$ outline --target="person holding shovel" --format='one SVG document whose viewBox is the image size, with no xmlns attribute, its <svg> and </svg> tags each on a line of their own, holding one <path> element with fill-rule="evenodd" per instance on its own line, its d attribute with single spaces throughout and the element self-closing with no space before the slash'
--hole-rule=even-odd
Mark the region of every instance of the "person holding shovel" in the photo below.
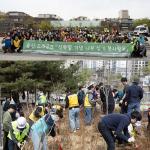
<svg viewBox="0 0 150 150">
<path fill-rule="evenodd" d="M 29 131 L 29 125 L 24 117 L 19 117 L 15 122 L 14 120 L 11 124 L 11 127 L 9 131 L 8 138 L 9 138 L 8 143 L 8 150 L 21 150 L 28 137 Z"/>
</svg>

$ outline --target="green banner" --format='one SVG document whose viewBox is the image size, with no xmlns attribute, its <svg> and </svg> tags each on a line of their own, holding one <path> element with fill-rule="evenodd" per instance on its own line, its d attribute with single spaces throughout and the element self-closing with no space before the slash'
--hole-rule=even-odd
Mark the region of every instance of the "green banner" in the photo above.
<svg viewBox="0 0 150 150">
<path fill-rule="evenodd" d="M 133 48 L 132 44 L 126 43 L 97 43 L 71 42 L 52 42 L 46 41 L 30 40 L 26 40 L 25 42 L 24 40 L 23 48 L 24 52 L 42 53 L 45 54 L 53 54 L 72 55 L 87 55 L 91 56 L 116 57 L 130 57 L 132 50 L 133 52 Z"/>
</svg>

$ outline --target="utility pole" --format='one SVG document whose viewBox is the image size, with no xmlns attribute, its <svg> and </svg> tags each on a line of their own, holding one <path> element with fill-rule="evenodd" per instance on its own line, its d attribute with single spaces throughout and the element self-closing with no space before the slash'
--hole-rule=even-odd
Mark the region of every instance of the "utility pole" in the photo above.
<svg viewBox="0 0 150 150">
<path fill-rule="evenodd" d="M 110 65 L 110 59 L 109 62 L 108 60 L 106 64 L 105 62 L 105 66 L 103 66 L 107 68 L 104 68 L 107 81 L 106 80 L 107 85 L 104 85 L 104 87 L 103 91 L 105 95 L 106 99 L 106 114 L 108 114 L 108 98 L 110 90 L 110 68 L 111 70 Z"/>
<path fill-rule="evenodd" d="M 127 74 L 128 70 L 127 69 L 128 64 L 128 60 L 126 60 L 126 79 L 128 75 Z"/>
<path fill-rule="evenodd" d="M 2 113 L 3 113 L 2 109 L 1 98 L 2 100 L 1 95 L 1 85 L 0 88 L 0 150 L 4 149 L 3 148 L 3 141 L 2 143 L 3 139 L 2 136 L 3 138 L 2 133 Z"/>
</svg>

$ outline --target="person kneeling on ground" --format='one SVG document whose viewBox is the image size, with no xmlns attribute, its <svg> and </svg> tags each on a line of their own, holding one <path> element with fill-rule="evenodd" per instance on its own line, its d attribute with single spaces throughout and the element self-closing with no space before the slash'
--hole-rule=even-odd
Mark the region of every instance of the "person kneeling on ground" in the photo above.
<svg viewBox="0 0 150 150">
<path fill-rule="evenodd" d="M 55 129 L 58 121 L 60 120 L 58 119 L 63 117 L 63 112 L 60 110 L 52 109 L 52 111 L 48 114 L 47 114 L 41 118 L 35 123 L 32 125 L 31 130 L 31 138 L 33 143 L 34 149 L 35 150 L 44 149 L 42 150 L 47 150 L 48 148 L 47 143 L 46 136 L 50 134 L 53 137 L 57 136 L 56 135 Z"/>
<path fill-rule="evenodd" d="M 4 39 L 2 41 L 2 46 L 3 44 L 2 48 L 4 52 L 4 53 L 11 52 L 11 38 L 9 32 Z"/>
<path fill-rule="evenodd" d="M 104 116 L 101 120 L 98 125 L 98 129 L 101 134 L 106 142 L 107 144 L 107 150 L 115 150 L 115 141 L 116 137 L 123 141 L 131 143 L 136 141 L 135 140 L 134 137 L 130 137 L 128 130 L 129 123 L 134 124 L 138 121 L 141 121 L 142 117 L 140 113 L 137 111 L 135 111 L 130 114 L 132 115 L 124 114 L 111 114 Z M 114 135 L 113 133 L 114 130 Z"/>
<path fill-rule="evenodd" d="M 29 129 L 29 124 L 27 123 L 25 118 L 23 117 L 19 117 L 17 120 L 12 122 L 10 132 L 9 130 L 8 139 L 9 137 L 8 144 L 8 149 L 11 150 L 17 150 L 15 149 L 19 150 L 23 147 L 26 142 L 27 137 L 28 139 Z"/>
<path fill-rule="evenodd" d="M 15 38 L 15 40 L 13 40 L 12 47 L 12 52 L 20 52 L 21 50 L 21 41 L 18 37 L 17 35 Z"/>
</svg>

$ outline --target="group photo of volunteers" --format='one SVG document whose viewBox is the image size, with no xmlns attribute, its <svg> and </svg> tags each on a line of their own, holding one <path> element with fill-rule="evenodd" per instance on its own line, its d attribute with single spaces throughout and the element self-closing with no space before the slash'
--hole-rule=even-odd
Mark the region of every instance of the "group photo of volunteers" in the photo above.
<svg viewBox="0 0 150 150">
<path fill-rule="evenodd" d="M 85 27 L 83 28 L 78 27 L 74 28 L 67 28 L 53 29 L 50 31 L 46 31 L 29 29 L 25 29 L 18 27 L 12 29 L 7 33 L 5 33 L 3 38 L 2 41 L 2 49 L 4 53 L 8 53 L 7 52 L 11 53 L 18 52 L 18 53 L 23 52 L 23 42 L 26 40 L 50 41 L 53 42 L 74 42 L 89 43 L 93 42 L 94 43 L 131 43 L 133 48 L 133 53 L 132 51 L 131 57 L 147 57 L 147 54 L 146 43 L 149 39 L 144 35 L 146 34 L 141 33 L 137 36 L 138 35 L 134 35 L 129 32 L 121 34 L 118 33 L 120 32 L 105 32 L 99 31 Z"/>
</svg>

